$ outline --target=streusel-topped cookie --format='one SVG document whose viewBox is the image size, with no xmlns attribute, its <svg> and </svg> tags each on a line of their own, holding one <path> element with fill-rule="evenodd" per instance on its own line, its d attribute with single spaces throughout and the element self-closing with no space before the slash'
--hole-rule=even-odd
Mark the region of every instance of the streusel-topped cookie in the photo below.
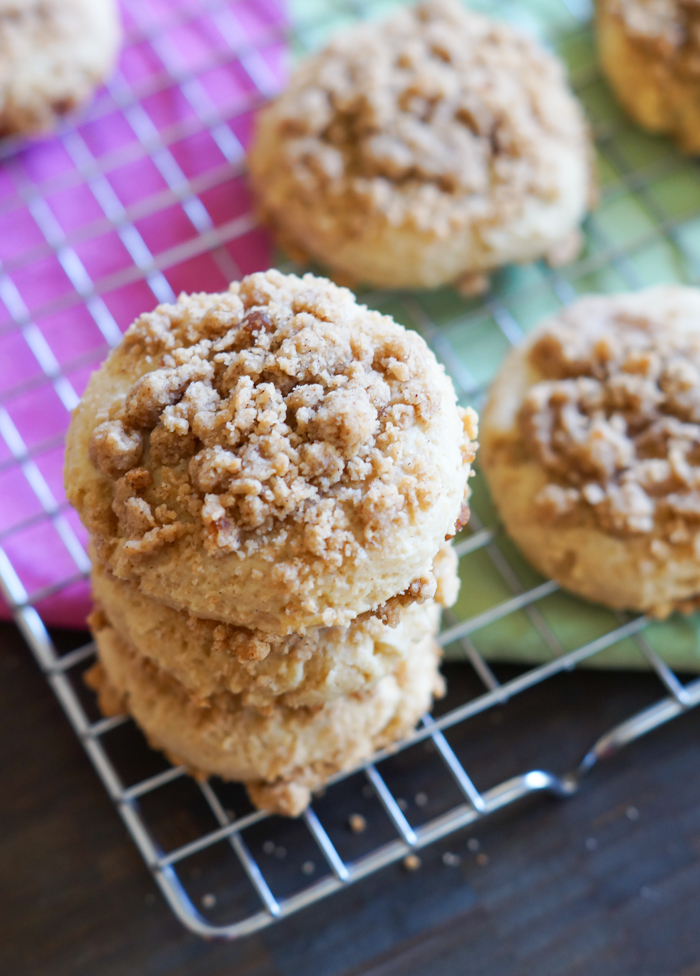
<svg viewBox="0 0 700 976">
<path fill-rule="evenodd" d="M 98 556 L 118 578 L 135 581 L 146 596 L 197 615 L 283 635 L 320 626 L 345 626 L 358 615 L 390 601 L 402 603 L 431 598 L 437 587 L 431 564 L 442 543 L 464 519 L 465 491 L 475 450 L 476 416 L 458 408 L 451 382 L 422 339 L 385 316 L 358 305 L 352 293 L 311 275 L 300 278 L 273 271 L 248 276 L 222 295 L 189 295 L 139 318 L 91 381 L 68 430 L 66 473 L 67 493 L 91 534 Z"/>
<path fill-rule="evenodd" d="M 0 136 L 18 132 L 40 132 L 51 128 L 59 117 L 83 102 L 109 73 L 116 57 L 121 38 L 121 29 L 115 0 L 0 0 Z"/>
<path fill-rule="evenodd" d="M 674 608 L 689 609 L 700 596 L 700 290 L 667 285 L 632 294 L 584 297 L 533 331 L 523 346 L 511 353 L 493 387 L 483 416 L 481 461 L 507 530 L 536 567 L 576 593 L 614 607 L 647 611 L 663 617 Z"/>
<path fill-rule="evenodd" d="M 567 86 L 562 67 L 555 57 L 508 26 L 466 9 L 456 0 L 428 0 L 415 8 L 402 9 L 382 24 L 366 24 L 343 33 L 297 69 L 286 91 L 260 113 L 248 162 L 262 217 L 291 251 L 300 251 L 351 280 L 362 280 L 383 286 L 432 287 L 489 271 L 505 263 L 529 261 L 545 255 L 564 261 L 589 202 L 592 184 L 589 143 L 583 113 Z"/>
<path fill-rule="evenodd" d="M 700 154 L 700 3 L 696 0 L 599 0 L 596 8 L 598 45 L 603 69 L 620 101 L 634 119 L 648 131 L 671 135 L 687 153 Z"/>
</svg>

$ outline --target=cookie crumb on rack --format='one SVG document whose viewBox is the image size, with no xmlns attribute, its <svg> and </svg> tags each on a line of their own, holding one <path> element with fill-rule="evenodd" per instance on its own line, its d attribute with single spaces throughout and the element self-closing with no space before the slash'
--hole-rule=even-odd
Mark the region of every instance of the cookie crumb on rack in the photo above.
<svg viewBox="0 0 700 976">
<path fill-rule="evenodd" d="M 350 828 L 353 833 L 362 833 L 366 830 L 367 824 L 365 817 L 360 814 L 354 813 L 349 816 L 348 821 Z"/>
<path fill-rule="evenodd" d="M 415 854 L 408 854 L 403 860 L 403 865 L 405 869 L 411 872 L 418 870 L 421 867 L 422 863 L 421 859 Z"/>
</svg>

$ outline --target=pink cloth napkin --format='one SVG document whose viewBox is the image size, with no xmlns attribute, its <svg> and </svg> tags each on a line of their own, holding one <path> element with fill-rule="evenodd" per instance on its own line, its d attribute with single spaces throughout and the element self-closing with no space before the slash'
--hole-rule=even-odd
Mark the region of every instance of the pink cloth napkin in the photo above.
<svg viewBox="0 0 700 976">
<path fill-rule="evenodd" d="M 244 170 L 244 154 L 255 109 L 283 85 L 287 65 L 283 0 L 122 0 L 126 39 L 117 71 L 88 108 L 48 140 L 0 143 L 0 574 L 16 599 L 30 599 L 50 625 L 82 627 L 91 605 L 86 580 L 86 533 L 65 500 L 62 482 L 63 441 L 70 414 L 90 376 L 136 315 L 184 291 L 223 290 L 230 280 L 271 264 L 271 243 L 253 220 Z M 9 616 L 9 607 L 3 602 L 0 615 Z"/>
</svg>

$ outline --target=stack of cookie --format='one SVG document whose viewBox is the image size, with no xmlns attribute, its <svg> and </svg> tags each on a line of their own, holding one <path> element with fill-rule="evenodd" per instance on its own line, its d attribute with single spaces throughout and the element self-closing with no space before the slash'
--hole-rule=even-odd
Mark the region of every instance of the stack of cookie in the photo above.
<svg viewBox="0 0 700 976">
<path fill-rule="evenodd" d="M 292 815 L 306 807 L 311 791 L 336 771 L 354 765 L 411 728 L 440 689 L 436 631 L 440 607 L 457 598 L 456 559 L 446 540 L 467 520 L 466 490 L 475 448 L 476 416 L 458 408 L 452 384 L 421 338 L 388 318 L 357 304 L 351 292 L 310 274 L 300 278 L 271 271 L 249 276 L 223 294 L 186 296 L 139 318 L 91 381 L 70 425 L 66 461 L 66 490 L 91 535 L 96 609 L 91 620 L 101 660 L 90 675 L 106 713 L 128 709 L 153 744 L 200 776 L 212 773 L 244 782 L 255 805 Z"/>
</svg>

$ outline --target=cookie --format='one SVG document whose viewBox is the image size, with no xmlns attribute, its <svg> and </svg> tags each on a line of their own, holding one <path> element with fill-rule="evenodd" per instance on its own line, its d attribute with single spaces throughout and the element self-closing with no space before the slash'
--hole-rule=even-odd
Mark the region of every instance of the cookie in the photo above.
<svg viewBox="0 0 700 976">
<path fill-rule="evenodd" d="M 392 603 L 433 598 L 437 584 L 431 566 L 440 547 L 466 519 L 465 494 L 475 448 L 476 414 L 459 409 L 451 382 L 420 336 L 357 303 L 351 292 L 308 274 L 302 278 L 271 271 L 248 276 L 222 295 L 189 295 L 140 317 L 92 379 L 72 419 L 67 440 L 65 476 L 67 494 L 91 534 L 98 557 L 117 578 L 134 582 L 145 596 L 195 615 L 284 636 L 323 626 L 346 626 L 358 615 Z"/>
<path fill-rule="evenodd" d="M 121 31 L 117 7 L 115 0 L 0 0 L 0 136 L 16 133 L 34 133 L 51 129 L 59 117 L 84 102 L 111 71 L 119 49 Z"/>
<path fill-rule="evenodd" d="M 572 592 L 617 609 L 640 610 L 662 618 L 674 609 L 690 610 L 700 595 L 700 289 L 665 285 L 631 294 L 584 297 L 530 333 L 525 344 L 510 354 L 492 388 L 483 416 L 481 462 L 505 527 L 534 566 Z"/>
<path fill-rule="evenodd" d="M 146 598 L 134 584 L 117 580 L 96 561 L 92 575 L 93 597 L 116 629 L 139 656 L 147 658 L 178 681 L 198 704 L 206 704 L 213 696 L 226 691 L 239 696 L 243 705 L 265 711 L 277 706 L 314 707 L 346 694 L 370 688 L 404 661 L 414 643 L 437 632 L 441 607 L 433 600 L 400 608 L 389 621 L 368 613 L 361 616 L 345 628 L 335 627 L 312 630 L 307 636 L 293 635 L 279 637 L 192 616 Z M 458 581 L 454 551 L 449 546 L 436 562 L 435 574 L 439 581 L 439 596 L 455 601 Z"/>
<path fill-rule="evenodd" d="M 310 801 L 310 791 L 320 786 L 329 776 L 358 764 L 384 746 L 408 733 L 430 706 L 432 694 L 443 692 L 438 670 L 439 649 L 430 635 L 415 644 L 393 674 L 385 676 L 367 692 L 344 696 L 315 709 L 278 707 L 265 714 L 244 706 L 236 696 L 225 693 L 216 696 L 207 707 L 195 704 L 179 683 L 131 648 L 101 614 L 94 614 L 92 622 L 101 661 L 89 672 L 88 683 L 98 691 L 102 708 L 108 715 L 127 709 L 145 733 L 151 745 L 165 752 L 175 764 L 184 764 L 199 779 L 211 774 L 244 782 L 255 806 L 286 815 L 299 815 Z"/>
<path fill-rule="evenodd" d="M 638 124 L 650 132 L 670 135 L 687 153 L 700 154 L 700 10 L 694 0 L 663 0 L 651 3 L 646 0 L 600 0 L 597 4 L 597 40 L 602 68 L 620 102 Z"/>
<path fill-rule="evenodd" d="M 465 9 L 457 0 L 430 0 L 414 8 L 403 8 L 382 24 L 368 23 L 338 35 L 324 50 L 302 63 L 285 92 L 259 113 L 248 161 L 261 216 L 292 255 L 307 256 L 332 269 L 341 279 L 391 287 L 433 287 L 467 278 L 470 287 L 487 284 L 483 274 L 509 262 L 526 262 L 549 254 L 559 263 L 575 255 L 579 224 L 588 207 L 592 194 L 591 149 L 582 110 L 568 88 L 560 61 L 506 24 Z"/>
</svg>

